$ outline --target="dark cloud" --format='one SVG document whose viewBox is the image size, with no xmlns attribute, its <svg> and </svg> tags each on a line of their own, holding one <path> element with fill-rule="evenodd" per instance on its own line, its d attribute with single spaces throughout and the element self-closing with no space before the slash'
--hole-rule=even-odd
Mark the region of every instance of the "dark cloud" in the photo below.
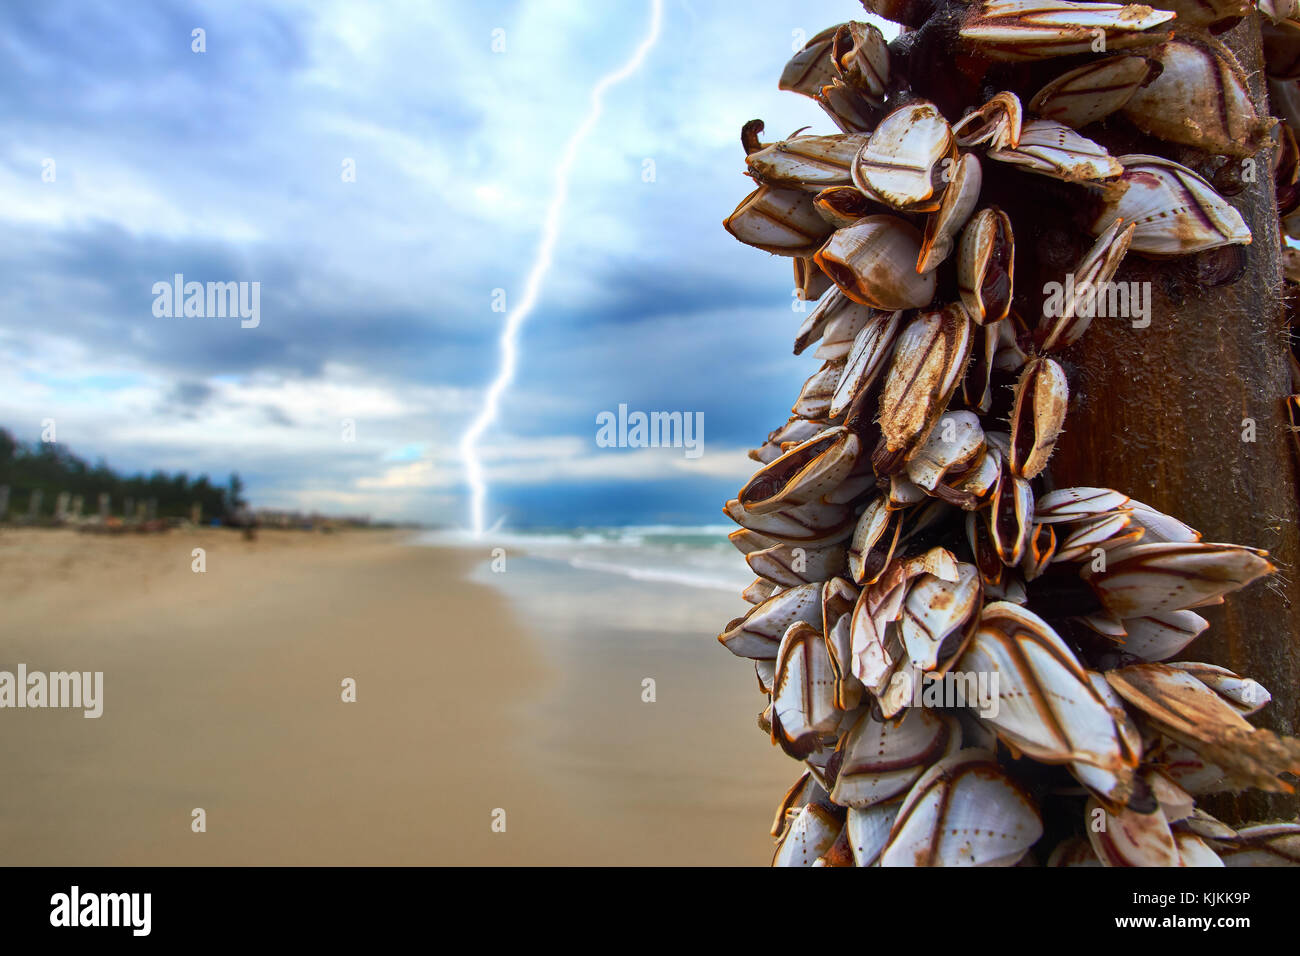
<svg viewBox="0 0 1300 956">
<path fill-rule="evenodd" d="M 160 416 L 177 416 L 189 419 L 197 419 L 199 411 L 213 394 L 213 389 L 203 382 L 183 381 L 175 384 L 168 394 L 164 402 L 160 403 L 156 411 Z"/>
<path fill-rule="evenodd" d="M 9 132 L 0 149 L 0 187 L 13 193 L 0 243 L 0 339 L 33 379 L 64 374 L 46 340 L 60 339 L 133 386 L 155 388 L 154 416 L 193 429 L 192 446 L 178 449 L 178 427 L 155 439 L 135 419 L 115 446 L 90 433 L 88 448 L 124 468 L 241 471 L 255 494 L 354 489 L 391 466 L 378 447 L 320 445 L 310 403 L 333 401 L 328 386 L 284 406 L 240 397 L 241 387 L 347 383 L 396 391 L 412 385 L 478 390 L 496 373 L 502 315 L 488 308 L 492 289 L 502 287 L 516 303 L 536 244 L 552 160 L 584 102 L 589 73 L 613 62 L 628 43 L 626 15 L 581 14 L 584 34 L 511 34 L 512 51 L 548 64 L 525 86 L 509 84 L 511 63 L 487 52 L 488 28 L 529 14 L 525 5 L 437 12 L 447 31 L 427 38 L 396 27 L 380 8 L 358 7 L 356 23 L 339 22 L 333 6 L 166 1 L 124 5 L 48 0 L 0 8 L 0 83 L 16 94 L 0 101 Z M 617 408 L 704 413 L 707 447 L 748 447 L 788 417 L 791 400 L 815 364 L 789 355 L 800 316 L 790 310 L 790 263 L 737 245 L 719 225 L 749 189 L 737 140 L 703 134 L 686 113 L 697 96 L 719 104 L 716 88 L 770 64 L 701 58 L 723 39 L 720 14 L 686 23 L 677 9 L 645 74 L 620 89 L 588 150 L 603 157 L 598 180 L 576 180 L 552 271 L 519 340 L 521 362 L 489 440 L 593 434 L 596 413 Z M 651 483 L 618 481 L 505 488 L 500 499 L 518 521 L 708 521 L 731 483 L 693 478 Z M 236 318 L 155 317 L 152 287 L 178 273 L 188 281 L 260 282 L 260 325 L 246 330 Z M 389 416 L 385 441 L 430 443 L 462 428 L 464 401 L 453 410 Z M 338 167 L 343 156 L 357 158 L 359 181 L 342 187 Z M 58 184 L 39 182 L 41 156 L 58 159 Z M 780 38 L 762 51 L 775 71 L 789 54 Z M 590 57 L 552 57 L 543 42 L 590 51 Z M 474 204 L 479 184 L 503 194 L 496 206 Z M 190 30 L 206 29 L 207 53 L 190 52 Z M 240 427 L 265 429 L 261 443 L 239 441 Z M 639 176 L 646 156 L 657 160 L 657 181 Z M 516 124 L 524 131 L 516 148 L 502 147 Z M 440 489 L 410 492 L 416 501 L 447 495 Z M 95 402 L 91 373 L 79 401 Z M 770 115 L 773 130 L 799 125 Z M 217 381 L 228 406 L 213 407 Z"/>
</svg>

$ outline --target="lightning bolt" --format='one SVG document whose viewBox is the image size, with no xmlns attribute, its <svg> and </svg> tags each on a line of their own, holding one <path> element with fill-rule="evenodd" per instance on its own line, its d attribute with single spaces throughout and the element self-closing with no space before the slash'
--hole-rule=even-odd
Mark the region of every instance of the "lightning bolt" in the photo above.
<svg viewBox="0 0 1300 956">
<path fill-rule="evenodd" d="M 554 249 L 558 240 L 561 216 L 568 199 L 570 173 L 577 157 L 579 146 L 597 124 L 602 114 L 604 94 L 612 87 L 633 75 L 640 67 L 659 36 L 662 17 L 662 0 L 652 0 L 650 25 L 646 34 L 629 59 L 620 67 L 600 78 L 591 92 L 589 111 L 567 142 L 555 172 L 554 189 L 547 211 L 542 234 L 532 266 L 527 276 L 524 294 L 518 305 L 507 314 L 500 340 L 501 363 L 496 378 L 490 383 L 481 411 L 461 437 L 459 447 L 471 493 L 471 519 L 474 536 L 481 536 L 484 529 L 484 508 L 487 491 L 477 445 L 479 439 L 496 418 L 501 397 L 512 382 L 517 364 L 517 338 L 522 325 L 537 303 L 543 282 L 552 265 Z"/>
</svg>

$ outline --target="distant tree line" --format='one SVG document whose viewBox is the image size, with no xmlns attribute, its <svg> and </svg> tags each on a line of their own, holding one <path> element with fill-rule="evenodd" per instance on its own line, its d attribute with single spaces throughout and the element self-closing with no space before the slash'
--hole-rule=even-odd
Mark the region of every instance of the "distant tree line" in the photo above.
<svg viewBox="0 0 1300 956">
<path fill-rule="evenodd" d="M 84 497 L 84 515 L 97 513 L 99 493 L 111 495 L 110 513 L 121 516 L 126 498 L 132 498 L 136 503 L 157 499 L 157 517 L 188 517 L 193 503 L 200 503 L 204 521 L 225 516 L 246 503 L 242 497 L 243 484 L 237 473 L 232 473 L 224 486 L 213 484 L 206 474 L 191 479 L 185 471 L 172 474 L 157 470 L 150 474 L 123 475 L 111 469 L 102 458 L 93 466 L 60 444 L 40 441 L 25 443 L 19 441 L 6 429 L 0 428 L 0 486 L 8 485 L 10 489 L 10 514 L 27 514 L 31 494 L 38 489 L 42 492 L 41 515 L 52 514 L 57 494 L 64 491 Z"/>
</svg>

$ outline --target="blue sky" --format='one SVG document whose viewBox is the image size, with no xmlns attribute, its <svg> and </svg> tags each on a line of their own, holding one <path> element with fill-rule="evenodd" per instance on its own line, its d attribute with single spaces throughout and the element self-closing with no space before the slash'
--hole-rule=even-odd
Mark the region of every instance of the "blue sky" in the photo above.
<svg viewBox="0 0 1300 956">
<path fill-rule="evenodd" d="M 648 22 L 649 2 L 416 2 L 106 3 L 49 1 L 0 9 L 5 139 L 0 166 L 0 359 L 8 370 L 0 394 L 0 424 L 31 441 L 53 417 L 61 444 L 124 469 L 241 472 L 254 504 L 462 525 L 467 501 L 456 444 L 497 368 L 496 337 L 505 317 L 491 309 L 493 289 L 520 296 L 563 143 L 585 114 L 590 86 L 632 52 Z M 512 526 L 721 521 L 720 506 L 753 469 L 743 453 L 783 421 L 814 360 L 793 357 L 790 262 L 736 244 L 719 224 L 749 190 L 738 133 L 746 119 L 764 118 L 769 140 L 810 124 L 813 133 L 835 131 L 813 102 L 775 88 L 796 37 L 864 14 L 856 2 L 667 0 L 662 36 L 639 74 L 609 92 L 604 117 L 577 160 L 553 270 L 522 334 L 520 371 L 484 444 L 491 521 L 503 513 Z M 705 454 L 690 460 L 678 449 L 605 449 L 595 444 L 597 414 L 625 403 L 631 410 L 703 412 Z M 151 287 L 181 272 L 190 281 L 259 281 L 261 324 L 241 329 L 238 318 L 156 318 Z M 206 31 L 206 53 L 191 52 L 192 29 Z M 355 421 L 355 441 L 343 441 L 342 420 Z M 504 30 L 505 52 L 492 51 L 496 29 Z M 346 160 L 355 162 L 355 183 L 340 175 Z"/>
</svg>

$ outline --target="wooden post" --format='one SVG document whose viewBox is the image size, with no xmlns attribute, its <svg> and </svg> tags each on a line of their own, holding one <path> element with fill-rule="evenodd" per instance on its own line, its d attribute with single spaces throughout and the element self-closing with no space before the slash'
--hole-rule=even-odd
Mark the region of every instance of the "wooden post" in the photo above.
<svg viewBox="0 0 1300 956">
<path fill-rule="evenodd" d="M 1289 346 L 1283 314 L 1280 248 L 1269 151 L 1255 156 L 1258 180 L 1232 199 L 1253 232 L 1244 272 L 1234 284 L 1203 289 L 1176 265 L 1129 257 L 1116 280 L 1152 282 L 1151 327 L 1137 330 L 1124 320 L 1099 319 L 1065 356 L 1070 362 L 1072 394 L 1066 428 L 1050 466 L 1055 484 L 1111 486 L 1203 531 L 1205 539 L 1267 548 L 1279 570 L 1274 577 L 1228 597 L 1223 606 L 1198 609 L 1212 627 L 1188 647 L 1181 658 L 1211 662 L 1259 679 L 1273 694 L 1273 701 L 1254 722 L 1287 735 L 1300 733 L 1300 618 L 1298 582 L 1297 475 L 1283 399 L 1290 391 L 1287 355 Z M 1253 793 L 1207 799 L 1203 806 L 1230 822 L 1297 816 L 1296 797 Z M 1225 36 L 1250 76 L 1257 105 L 1265 111 L 1258 26 L 1250 18 Z"/>
</svg>

